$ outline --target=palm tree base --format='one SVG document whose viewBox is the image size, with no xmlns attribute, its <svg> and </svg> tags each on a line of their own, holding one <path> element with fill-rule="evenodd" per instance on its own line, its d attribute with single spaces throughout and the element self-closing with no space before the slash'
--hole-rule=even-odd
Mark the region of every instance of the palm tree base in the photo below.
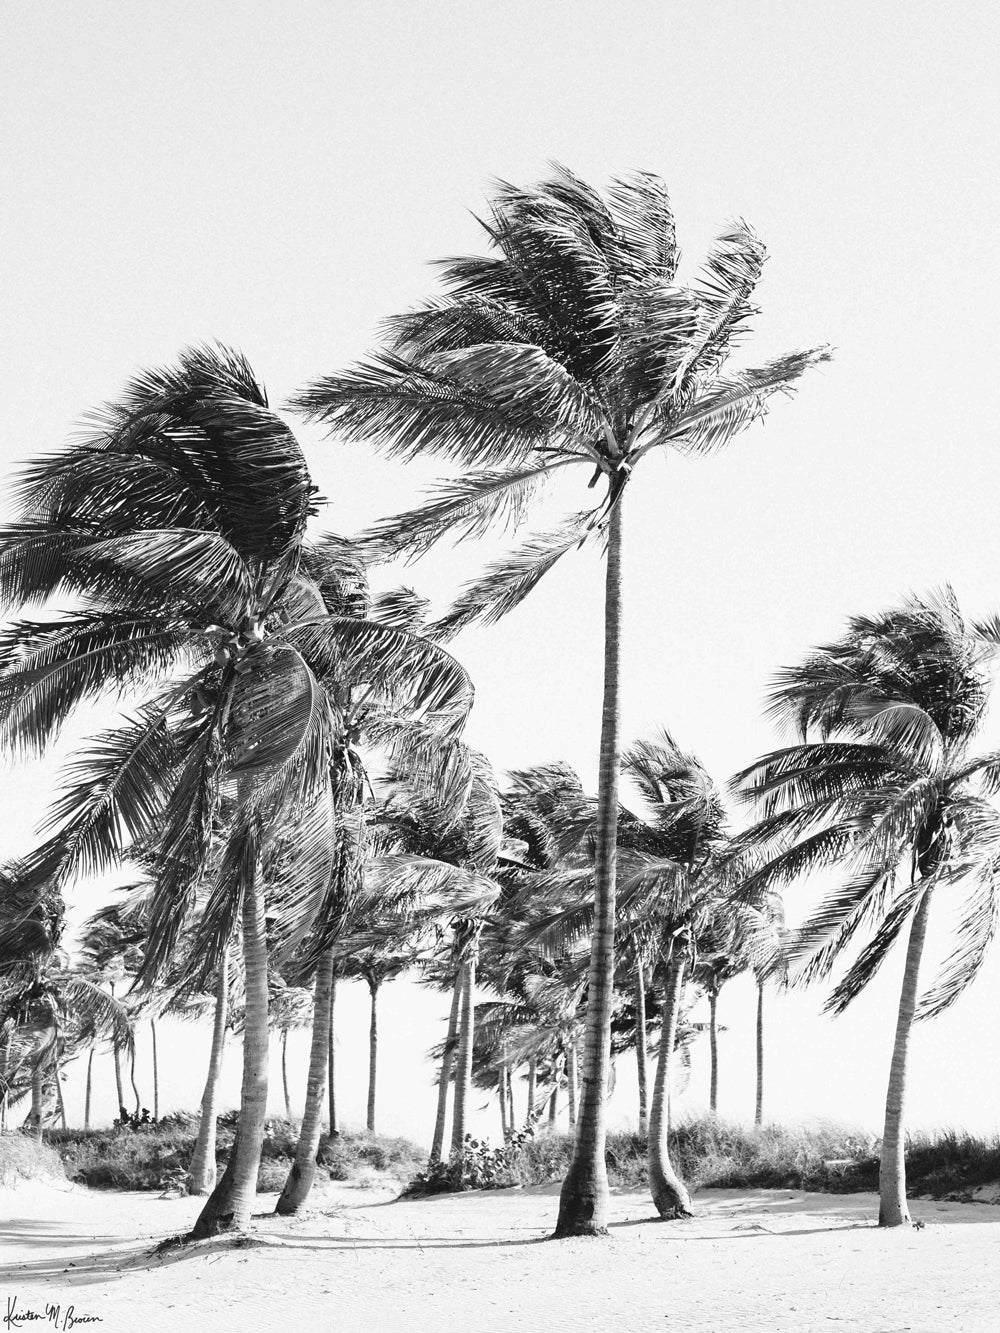
<svg viewBox="0 0 1000 1333">
<path fill-rule="evenodd" d="M 583 1236 L 605 1237 L 609 1234 L 606 1220 L 609 1193 L 606 1175 L 602 1179 L 592 1170 L 580 1169 L 574 1164 L 570 1168 L 561 1190 L 559 1212 L 555 1230 L 551 1238 L 556 1239 Z"/>
</svg>

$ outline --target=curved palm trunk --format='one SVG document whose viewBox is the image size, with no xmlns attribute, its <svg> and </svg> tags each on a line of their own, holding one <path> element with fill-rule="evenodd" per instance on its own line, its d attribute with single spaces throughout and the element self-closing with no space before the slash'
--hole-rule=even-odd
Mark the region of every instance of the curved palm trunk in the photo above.
<svg viewBox="0 0 1000 1333">
<path fill-rule="evenodd" d="M 114 1064 L 119 1112 L 124 1108 L 124 1096 L 119 1043 L 115 1040 L 112 1044 L 113 1048 Z M 115 998 L 115 983 L 110 981 L 109 986 L 111 997 Z"/>
<path fill-rule="evenodd" d="M 573 1159 L 561 1191 L 555 1237 L 605 1234 L 609 1195 L 605 1156 L 606 1130 L 606 1092 L 610 1060 L 611 1017 L 613 1000 L 618 796 L 620 761 L 620 648 L 622 605 L 623 492 L 611 512 L 609 523 L 605 605 L 605 654 L 595 862 L 595 913 L 589 972 L 582 1096 Z"/>
<path fill-rule="evenodd" d="M 377 1001 L 380 982 L 376 980 L 369 980 L 370 1000 L 369 1055 L 369 1074 L 366 1124 L 369 1133 L 375 1133 L 377 1067 L 378 1041 L 378 1022 Z"/>
<path fill-rule="evenodd" d="M 287 1047 L 289 1031 L 287 1026 L 283 1029 L 281 1050 L 282 1054 L 281 1065 L 284 1097 L 287 1121 L 291 1124 L 292 1120 L 292 1114 L 288 1083 L 287 1060 Z"/>
<path fill-rule="evenodd" d="M 236 1134 L 225 1172 L 207 1201 L 190 1234 L 190 1239 L 197 1240 L 226 1231 L 245 1228 L 249 1223 L 256 1189 L 265 1121 L 268 1084 L 268 1009 L 267 954 L 264 913 L 264 897 L 259 881 L 259 870 L 255 870 L 246 886 L 242 915 L 246 997 L 245 1004 L 244 1053 L 240 1111 Z"/>
<path fill-rule="evenodd" d="M 327 1086 L 328 1108 L 328 1132 L 331 1139 L 339 1134 L 337 1118 L 335 1079 L 335 1013 L 337 982 L 336 969 L 332 973 L 330 993 L 330 1012 L 328 1030 Z"/>
<path fill-rule="evenodd" d="M 295 1158 L 276 1206 L 276 1213 L 284 1215 L 294 1214 L 307 1198 L 317 1171 L 317 1154 L 321 1133 L 321 1117 L 324 1089 L 327 1078 L 334 967 L 332 953 L 328 950 L 320 959 L 315 980 L 313 1027 L 305 1104 Z"/>
<path fill-rule="evenodd" d="M 137 1120 L 141 1110 L 141 1097 L 136 1083 L 135 1072 L 135 1047 L 133 1043 L 130 1060 L 130 1080 L 135 1101 L 135 1114 Z"/>
<path fill-rule="evenodd" d="M 458 1039 L 459 1014 L 462 997 L 464 968 L 457 969 L 453 987 L 446 1039 L 441 1063 L 434 1134 L 429 1160 L 431 1164 L 440 1160 L 443 1149 L 447 1112 L 447 1102 Z"/>
<path fill-rule="evenodd" d="M 756 1089 L 755 1112 L 755 1125 L 759 1127 L 763 1124 L 764 1066 L 764 984 L 762 980 L 757 983 L 756 1044 Z"/>
<path fill-rule="evenodd" d="M 638 1082 L 639 1112 L 639 1133 L 648 1132 L 648 1063 L 646 1043 L 646 1011 L 644 966 L 640 958 L 636 965 L 635 990 L 635 1009 L 636 1013 L 635 1036 Z"/>
<path fill-rule="evenodd" d="M 653 1201 L 662 1219 L 694 1216 L 688 1191 L 671 1163 L 668 1143 L 669 1121 L 669 1091 L 685 967 L 685 960 L 671 958 L 667 968 L 664 986 L 661 1037 L 650 1112 L 647 1177 Z"/>
<path fill-rule="evenodd" d="M 460 1031 L 456 1068 L 451 1150 L 451 1161 L 461 1163 L 466 1135 L 465 1121 L 471 1083 L 474 1018 L 474 993 L 476 969 L 476 961 L 473 955 L 463 965 L 463 971 Z"/>
<path fill-rule="evenodd" d="M 916 1005 L 919 970 L 925 940 L 931 893 L 929 888 L 924 891 L 914 916 L 908 941 L 887 1094 L 879 1179 L 880 1208 L 878 1225 L 887 1227 L 905 1225 L 911 1222 L 906 1200 L 904 1110 L 909 1037 Z"/>
<path fill-rule="evenodd" d="M 152 1055 L 154 1090 L 154 1102 L 153 1115 L 154 1121 L 158 1123 L 159 1119 L 159 1083 L 157 1033 L 155 1019 L 151 1018 L 150 1023 L 152 1046 Z"/>
<path fill-rule="evenodd" d="M 217 983 L 213 1033 L 208 1073 L 201 1103 L 201 1114 L 198 1136 L 192 1162 L 190 1192 L 197 1195 L 208 1195 L 214 1188 L 216 1181 L 216 1100 L 223 1059 L 228 1019 L 229 981 L 229 947 L 227 943 L 220 962 Z"/>
<path fill-rule="evenodd" d="M 710 1113 L 715 1114 L 717 1110 L 718 1082 L 718 1052 L 717 1029 L 717 1005 L 718 995 L 717 991 L 713 990 L 709 993 L 710 1011 L 710 1023 L 709 1027 L 710 1045 Z"/>
</svg>

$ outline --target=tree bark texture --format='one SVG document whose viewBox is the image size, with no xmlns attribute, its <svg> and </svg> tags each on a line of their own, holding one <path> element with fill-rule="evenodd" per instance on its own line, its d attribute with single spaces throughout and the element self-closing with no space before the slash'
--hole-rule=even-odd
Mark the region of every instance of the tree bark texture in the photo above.
<svg viewBox="0 0 1000 1333">
<path fill-rule="evenodd" d="M 672 957 L 667 965 L 664 983 L 661 1036 L 650 1111 L 648 1145 L 648 1181 L 653 1201 L 661 1218 L 668 1219 L 694 1216 L 689 1193 L 670 1161 L 668 1138 L 669 1128 L 669 1091 L 681 999 L 684 982 L 685 962 L 684 958 Z"/>
<path fill-rule="evenodd" d="M 198 1239 L 228 1231 L 244 1229 L 249 1224 L 255 1195 L 266 1116 L 269 1043 L 268 1010 L 267 949 L 265 926 L 265 905 L 257 866 L 245 889 L 242 915 L 245 974 L 245 997 L 244 1053 L 240 1111 L 236 1134 L 225 1172 L 207 1201 L 191 1233 L 191 1239 Z"/>
<path fill-rule="evenodd" d="M 561 1191 L 555 1238 L 606 1234 L 609 1193 L 605 1157 L 606 1131 L 606 1091 L 610 1061 L 611 1020 L 613 1003 L 618 799 L 621 742 L 620 699 L 623 521 L 624 492 L 620 494 L 609 517 L 605 604 L 604 680 L 598 792 L 595 869 L 595 911 L 589 971 L 583 1079 L 574 1155 Z"/>
<path fill-rule="evenodd" d="M 460 1162 L 463 1154 L 466 1131 L 465 1122 L 471 1084 L 475 1006 L 474 997 L 476 970 L 476 959 L 473 951 L 463 964 L 462 997 L 458 1048 L 456 1065 L 451 1146 L 451 1160 Z"/>
<path fill-rule="evenodd" d="M 330 1019 L 328 1029 L 327 1092 L 328 1122 L 328 1131 L 331 1138 L 336 1137 L 339 1133 L 337 1114 L 335 1076 L 335 1020 L 337 977 L 335 969 L 331 979 L 330 1010 Z"/>
<path fill-rule="evenodd" d="M 307 1198 L 316 1175 L 318 1150 L 321 1133 L 321 1116 L 327 1072 L 333 979 L 333 958 L 329 949 L 320 959 L 315 979 L 312 1036 L 304 1111 L 294 1160 L 275 1211 L 283 1215 L 294 1214 Z"/>
<path fill-rule="evenodd" d="M 429 1160 L 431 1164 L 440 1160 L 443 1149 L 447 1114 L 447 1103 L 458 1039 L 458 1029 L 460 1008 L 462 997 L 463 968 L 459 967 L 456 972 L 453 988 L 446 1038 L 442 1059 L 439 1081 L 435 1125 L 432 1146 Z"/>
<path fill-rule="evenodd" d="M 375 1132 L 377 1070 L 378 1040 L 378 1024 L 377 1001 L 380 982 L 369 980 L 370 1000 L 369 1055 L 369 1069 L 366 1130 L 371 1133 Z"/>
<path fill-rule="evenodd" d="M 214 1189 L 216 1181 L 216 1101 L 223 1060 L 229 1012 L 229 947 L 227 943 L 222 955 L 217 981 L 212 1043 L 208 1072 L 201 1102 L 201 1113 L 198 1135 L 192 1162 L 190 1192 L 196 1195 L 207 1195 Z"/>
<path fill-rule="evenodd" d="M 889 1227 L 909 1225 L 911 1220 L 906 1199 L 904 1113 L 909 1039 L 916 1005 L 919 970 L 925 939 L 932 890 L 928 888 L 923 893 L 913 918 L 908 941 L 892 1056 L 887 1094 L 879 1179 L 880 1208 L 878 1225 Z"/>
<path fill-rule="evenodd" d="M 756 1088 L 755 1111 L 755 1126 L 760 1127 L 763 1123 L 764 1071 L 764 984 L 761 979 L 757 984 L 756 1043 Z"/>
<path fill-rule="evenodd" d="M 646 1041 L 646 1017 L 645 970 L 641 958 L 636 965 L 635 990 L 635 1010 L 636 1014 L 635 1035 L 638 1083 L 638 1105 L 639 1133 L 646 1133 L 648 1129 L 648 1063 Z"/>
<path fill-rule="evenodd" d="M 717 1027 L 717 1009 L 718 993 L 713 990 L 709 992 L 710 1014 L 709 1034 L 710 1038 L 710 1112 L 714 1114 L 717 1112 L 718 1082 L 718 1050 Z"/>
</svg>

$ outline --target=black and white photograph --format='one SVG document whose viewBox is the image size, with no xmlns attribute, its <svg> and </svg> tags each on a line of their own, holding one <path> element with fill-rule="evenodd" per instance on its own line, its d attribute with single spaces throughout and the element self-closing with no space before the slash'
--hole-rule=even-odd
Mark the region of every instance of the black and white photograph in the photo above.
<svg viewBox="0 0 1000 1333">
<path fill-rule="evenodd" d="M 1000 10 L 981 0 L 0 0 L 0 1333 L 21 1329 L 537 1333 L 986 1333 L 998 1326 L 1000 1210 L 1000 465 L 995 373 L 1000 356 Z"/>
</svg>

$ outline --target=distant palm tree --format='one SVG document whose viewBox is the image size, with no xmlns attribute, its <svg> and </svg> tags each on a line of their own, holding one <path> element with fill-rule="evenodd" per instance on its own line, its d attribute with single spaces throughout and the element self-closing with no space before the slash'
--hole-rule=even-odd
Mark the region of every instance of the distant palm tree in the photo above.
<svg viewBox="0 0 1000 1333">
<path fill-rule="evenodd" d="M 901 607 L 873 617 L 854 617 L 843 638 L 812 653 L 801 666 L 782 671 L 772 696 L 771 713 L 796 724 L 803 743 L 767 755 L 736 776 L 734 786 L 760 818 L 741 842 L 765 861 L 746 882 L 755 886 L 783 884 L 819 868 L 838 872 L 839 883 L 788 942 L 788 959 L 806 966 L 799 979 L 824 978 L 858 932 L 871 925 L 875 932 L 832 992 L 824 1007 L 838 1014 L 862 992 L 908 925 L 909 933 L 888 1086 L 880 1174 L 880 1225 L 909 1224 L 905 1187 L 904 1110 L 907 1059 L 912 1021 L 932 1017 L 954 1002 L 977 973 L 994 932 L 1000 903 L 1000 818 L 992 798 L 1000 789 L 1000 756 L 994 752 L 974 757 L 968 753 L 989 699 L 982 638 L 965 624 L 951 589 L 937 597 L 908 599 Z M 933 984 L 918 997 L 918 979 L 932 896 L 945 890 L 964 894 L 953 951 Z"/>
<path fill-rule="evenodd" d="M 612 183 L 606 198 L 561 166 L 532 190 L 500 185 L 483 228 L 498 254 L 445 261 L 445 298 L 391 321 L 389 346 L 352 370 L 320 380 L 298 397 L 297 405 L 347 438 L 369 440 L 399 458 L 433 454 L 463 469 L 418 509 L 379 522 L 366 536 L 371 547 L 385 556 L 426 550 L 441 537 L 476 537 L 493 525 L 520 520 L 540 483 L 570 466 L 580 468 L 601 491 L 597 502 L 547 534 L 533 536 L 466 587 L 441 625 L 453 632 L 478 619 L 494 622 L 521 602 L 562 555 L 589 540 L 606 543 L 604 690 L 600 756 L 596 904 L 581 1110 L 575 1154 L 561 1198 L 555 1235 L 604 1234 L 607 1203 L 604 1102 L 609 1068 L 613 986 L 624 495 L 634 471 L 647 454 L 662 447 L 695 456 L 721 446 L 762 414 L 771 395 L 787 391 L 809 367 L 829 357 L 824 349 L 795 353 L 750 370 L 722 372 L 727 355 L 755 312 L 751 298 L 765 258 L 764 245 L 744 223 L 735 224 L 714 246 L 703 276 L 679 286 L 674 224 L 664 182 L 645 172 Z"/>
</svg>

